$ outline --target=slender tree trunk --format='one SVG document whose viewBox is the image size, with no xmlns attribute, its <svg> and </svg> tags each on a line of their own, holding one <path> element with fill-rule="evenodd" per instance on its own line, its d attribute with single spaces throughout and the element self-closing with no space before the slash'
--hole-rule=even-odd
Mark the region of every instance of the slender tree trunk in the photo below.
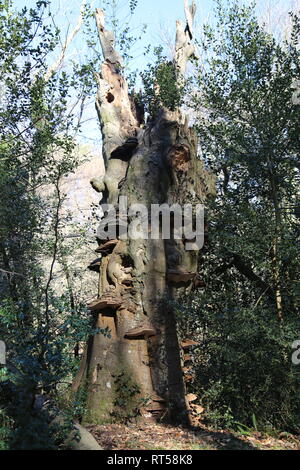
<svg viewBox="0 0 300 470">
<path fill-rule="evenodd" d="M 284 320 L 283 311 L 283 306 L 281 288 L 280 270 L 279 265 L 278 248 L 280 240 L 280 236 L 282 224 L 281 218 L 280 209 L 278 198 L 277 181 L 276 175 L 274 173 L 272 162 L 269 155 L 267 158 L 269 169 L 269 178 L 271 198 L 273 204 L 274 210 L 274 215 L 275 231 L 270 252 L 271 258 L 272 273 L 274 290 L 275 294 L 275 302 L 278 320 L 281 324 Z"/>
<path fill-rule="evenodd" d="M 277 315 L 279 322 L 282 323 L 284 319 L 283 314 L 283 305 L 281 291 L 280 272 L 279 268 L 278 249 L 278 244 L 279 240 L 277 234 L 276 234 L 273 240 L 271 251 L 271 262 L 272 268 L 273 282 L 275 294 L 275 300 Z"/>
<path fill-rule="evenodd" d="M 99 246 L 96 251 L 102 255 L 101 262 L 92 263 L 91 269 L 99 270 L 99 287 L 98 298 L 89 305 L 97 327 L 110 329 L 110 336 L 98 334 L 91 338 L 75 388 L 81 384 L 88 383 L 88 421 L 105 422 L 111 421 L 123 402 L 123 411 L 132 399 L 136 383 L 140 389 L 139 397 L 150 399 L 140 407 L 140 414 L 146 418 L 167 416 L 180 422 L 189 422 L 181 357 L 182 353 L 177 335 L 175 314 L 170 301 L 191 287 L 197 270 L 198 250 L 187 251 L 185 239 L 176 240 L 172 233 L 169 240 L 157 239 L 122 239 L 118 225 L 118 235 L 112 240 L 98 239 Z M 120 196 L 127 197 L 128 208 L 135 204 L 143 204 L 151 214 L 151 205 L 165 203 L 169 205 L 190 203 L 194 206 L 204 202 L 208 194 L 214 193 L 214 180 L 197 157 L 198 144 L 195 132 L 188 124 L 188 120 L 179 109 L 172 111 L 161 108 L 156 117 L 144 126 L 142 114 L 129 94 L 127 84 L 121 72 L 122 60 L 114 47 L 113 33 L 105 30 L 103 10 L 96 10 L 96 18 L 104 59 L 98 80 L 99 88 L 96 101 L 103 137 L 103 152 L 106 168 L 105 178 L 96 178 L 91 182 L 93 187 L 104 195 L 101 203 L 108 202 L 120 211 Z M 187 27 L 177 21 L 176 50 L 174 64 L 180 78 L 184 73 L 188 59 L 194 53 L 192 25 L 196 5 L 188 6 L 185 1 Z M 128 403 L 124 399 L 124 379 L 128 385 Z M 146 222 L 150 233 L 152 221 L 150 217 Z"/>
</svg>

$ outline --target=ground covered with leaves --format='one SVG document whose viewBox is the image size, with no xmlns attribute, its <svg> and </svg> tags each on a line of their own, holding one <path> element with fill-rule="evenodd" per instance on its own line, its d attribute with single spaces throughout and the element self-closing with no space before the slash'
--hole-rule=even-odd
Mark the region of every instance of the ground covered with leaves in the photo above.
<svg viewBox="0 0 300 470">
<path fill-rule="evenodd" d="M 87 426 L 103 449 L 108 450 L 300 450 L 300 437 L 285 433 L 280 433 L 275 437 L 255 431 L 246 435 L 235 433 L 225 430 L 216 431 L 202 426 L 198 428 L 188 429 L 151 423 L 151 425 L 139 424 L 134 424 L 124 425 L 120 424 L 94 425 Z"/>
</svg>

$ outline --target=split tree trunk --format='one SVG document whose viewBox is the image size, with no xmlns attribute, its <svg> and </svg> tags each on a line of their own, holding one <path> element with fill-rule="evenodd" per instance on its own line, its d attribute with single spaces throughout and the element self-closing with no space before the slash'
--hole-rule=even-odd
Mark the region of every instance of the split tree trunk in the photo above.
<svg viewBox="0 0 300 470">
<path fill-rule="evenodd" d="M 166 416 L 180 422 L 188 422 L 188 414 L 180 345 L 177 337 L 175 316 L 170 301 L 185 290 L 192 288 L 197 271 L 198 251 L 186 251 L 185 240 L 119 239 L 113 240 L 98 240 L 99 247 L 96 251 L 101 254 L 101 260 L 93 263 L 90 268 L 100 272 L 98 298 L 89 305 L 97 327 L 110 329 L 110 338 L 100 333 L 90 339 L 79 374 L 74 384 L 74 390 L 87 382 L 89 421 L 108 422 L 121 410 L 126 413 L 126 407 L 134 395 L 134 383 L 140 387 L 140 397 L 150 399 L 139 408 L 145 418 Z M 122 74 L 122 59 L 115 50 L 113 34 L 104 28 L 104 11 L 97 9 L 96 18 L 104 59 L 98 80 L 99 88 L 96 101 L 103 137 L 103 152 L 106 168 L 106 176 L 92 180 L 92 186 L 104 196 L 101 203 L 108 202 L 117 208 L 121 196 L 127 196 L 128 206 L 138 203 L 145 205 L 150 215 L 152 204 L 203 204 L 208 194 L 214 193 L 214 180 L 197 157 L 198 142 L 195 132 L 188 124 L 188 120 L 179 109 L 174 111 L 162 108 L 154 119 L 144 125 L 142 114 L 128 93 L 128 86 Z M 176 49 L 174 63 L 180 80 L 185 71 L 187 61 L 194 52 L 192 25 L 196 6 L 188 6 L 185 0 L 187 27 L 177 21 Z M 128 385 L 128 402 L 124 401 L 125 381 Z"/>
</svg>

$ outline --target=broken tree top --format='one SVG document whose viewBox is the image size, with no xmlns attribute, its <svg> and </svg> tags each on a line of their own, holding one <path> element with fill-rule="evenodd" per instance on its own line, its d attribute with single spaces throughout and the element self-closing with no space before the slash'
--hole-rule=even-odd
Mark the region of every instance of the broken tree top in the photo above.
<svg viewBox="0 0 300 470">
<path fill-rule="evenodd" d="M 156 330 L 149 324 L 142 324 L 126 332 L 125 337 L 129 339 L 133 339 L 141 337 L 145 337 L 155 336 L 156 334 Z"/>
</svg>

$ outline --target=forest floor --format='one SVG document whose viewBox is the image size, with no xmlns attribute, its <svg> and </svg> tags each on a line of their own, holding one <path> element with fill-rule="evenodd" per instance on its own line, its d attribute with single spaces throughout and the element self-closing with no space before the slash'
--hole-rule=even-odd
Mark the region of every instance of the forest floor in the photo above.
<svg viewBox="0 0 300 470">
<path fill-rule="evenodd" d="M 122 424 L 94 425 L 86 426 L 91 432 L 104 450 L 300 450 L 300 437 L 291 435 L 286 433 L 280 433 L 275 438 L 269 435 L 254 431 L 246 435 L 224 430 L 216 431 L 203 426 L 191 429 L 187 429 L 180 427 L 173 427 L 166 425 L 155 424 L 151 423 L 151 425 L 138 424 L 120 425 Z"/>
</svg>

